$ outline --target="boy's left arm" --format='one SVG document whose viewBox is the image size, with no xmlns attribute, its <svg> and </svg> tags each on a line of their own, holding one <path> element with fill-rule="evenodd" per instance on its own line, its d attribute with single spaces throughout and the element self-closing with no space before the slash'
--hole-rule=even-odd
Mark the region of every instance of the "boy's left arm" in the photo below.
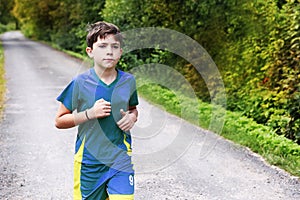
<svg viewBox="0 0 300 200">
<path fill-rule="evenodd" d="M 129 114 L 134 114 L 135 118 L 135 123 L 137 121 L 138 113 L 136 106 L 130 106 L 128 112 L 129 110 Z"/>
</svg>

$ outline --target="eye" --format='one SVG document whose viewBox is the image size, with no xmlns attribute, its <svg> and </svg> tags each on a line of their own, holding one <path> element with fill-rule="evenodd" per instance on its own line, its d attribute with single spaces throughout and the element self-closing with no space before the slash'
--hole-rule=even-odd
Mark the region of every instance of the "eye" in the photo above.
<svg viewBox="0 0 300 200">
<path fill-rule="evenodd" d="M 100 45 L 97 47 L 101 48 L 105 48 L 107 46 L 105 45 Z"/>
<path fill-rule="evenodd" d="M 119 46 L 118 45 L 114 45 L 113 48 L 115 49 L 119 49 Z"/>
</svg>

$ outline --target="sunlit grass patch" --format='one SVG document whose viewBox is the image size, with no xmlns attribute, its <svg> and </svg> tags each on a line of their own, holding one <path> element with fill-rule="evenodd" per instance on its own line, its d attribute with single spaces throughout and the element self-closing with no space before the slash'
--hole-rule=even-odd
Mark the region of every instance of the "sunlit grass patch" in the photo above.
<svg viewBox="0 0 300 200">
<path fill-rule="evenodd" d="M 4 64 L 4 52 L 1 40 L 0 43 L 0 116 L 2 116 L 4 107 L 4 103 L 6 87 L 5 73 Z"/>
</svg>

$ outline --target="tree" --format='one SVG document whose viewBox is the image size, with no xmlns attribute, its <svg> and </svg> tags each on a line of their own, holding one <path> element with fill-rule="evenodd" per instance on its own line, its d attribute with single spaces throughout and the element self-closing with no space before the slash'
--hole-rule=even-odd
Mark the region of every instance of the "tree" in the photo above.
<svg viewBox="0 0 300 200">
<path fill-rule="evenodd" d="M 15 20 L 12 14 L 11 13 L 12 10 L 14 6 L 14 1 L 10 0 L 0 0 L 0 23 L 5 25 L 9 23 L 10 22 L 14 22 Z"/>
<path fill-rule="evenodd" d="M 50 36 L 50 31 L 52 28 L 53 22 L 51 17 L 49 13 L 51 13 L 49 12 L 57 7 L 57 5 L 55 1 L 47 0 L 15 0 L 15 5 L 13 9 L 13 13 L 14 15 L 18 20 L 20 22 L 21 28 L 26 36 L 33 37 L 44 40 L 49 40 Z"/>
</svg>

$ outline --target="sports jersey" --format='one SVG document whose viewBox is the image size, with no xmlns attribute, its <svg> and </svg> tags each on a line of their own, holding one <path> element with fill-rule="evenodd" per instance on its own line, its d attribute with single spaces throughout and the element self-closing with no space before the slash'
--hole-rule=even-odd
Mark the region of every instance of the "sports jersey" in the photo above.
<svg viewBox="0 0 300 200">
<path fill-rule="evenodd" d="M 91 69 L 73 79 L 70 83 L 57 98 L 58 101 L 62 102 L 67 109 L 73 112 L 74 111 L 81 112 L 92 107 L 96 101 L 102 98 L 111 103 L 111 114 L 107 117 L 88 121 L 79 125 L 75 148 L 75 161 L 85 164 L 92 165 L 96 165 L 103 164 L 118 171 L 132 172 L 131 153 L 131 137 L 129 132 L 122 131 L 116 124 L 122 117 L 120 112 L 120 108 L 127 112 L 129 106 L 136 106 L 138 102 L 135 79 L 131 74 L 118 70 L 116 79 L 112 83 L 108 85 L 101 81 L 92 67 Z"/>
</svg>

